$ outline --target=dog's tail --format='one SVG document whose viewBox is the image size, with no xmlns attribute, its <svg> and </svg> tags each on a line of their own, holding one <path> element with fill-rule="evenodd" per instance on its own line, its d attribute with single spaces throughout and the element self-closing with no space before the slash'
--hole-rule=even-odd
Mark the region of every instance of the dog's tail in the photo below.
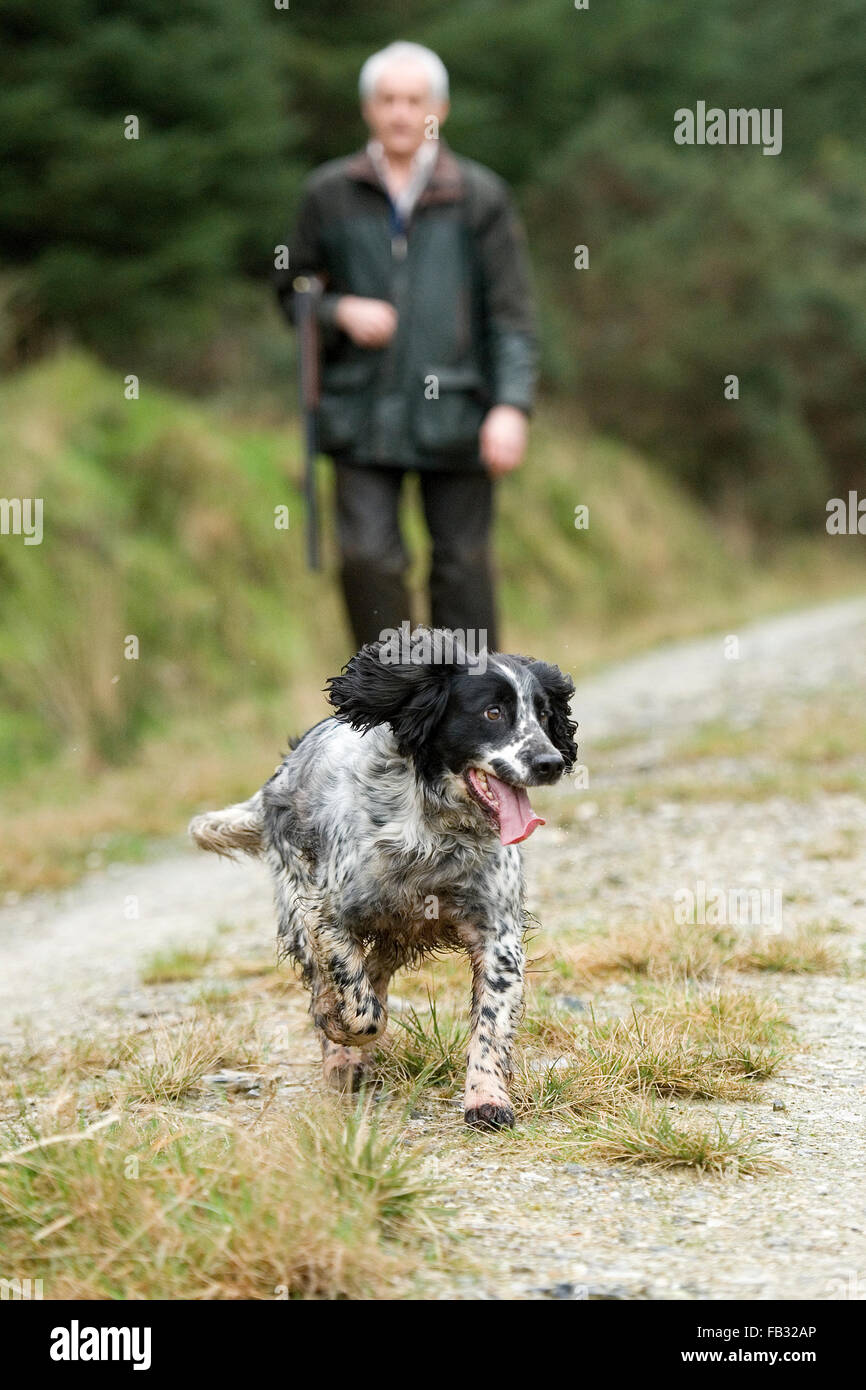
<svg viewBox="0 0 866 1390">
<path fill-rule="evenodd" d="M 194 818 L 189 824 L 189 834 L 200 848 L 230 857 L 239 851 L 255 856 L 260 854 L 264 848 L 262 806 L 262 795 L 260 790 L 246 802 L 235 804 L 221 810 L 206 812 Z"/>
</svg>

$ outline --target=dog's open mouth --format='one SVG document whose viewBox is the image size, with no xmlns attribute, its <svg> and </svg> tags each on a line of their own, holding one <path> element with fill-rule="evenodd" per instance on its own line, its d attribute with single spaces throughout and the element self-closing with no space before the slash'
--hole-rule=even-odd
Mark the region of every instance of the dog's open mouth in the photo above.
<svg viewBox="0 0 866 1390">
<path fill-rule="evenodd" d="M 469 768 L 464 776 L 469 793 L 497 828 L 501 841 L 505 845 L 521 842 L 529 837 L 538 826 L 545 824 L 544 819 L 537 816 L 532 809 L 526 790 L 509 785 L 491 774 L 476 768 Z"/>
</svg>

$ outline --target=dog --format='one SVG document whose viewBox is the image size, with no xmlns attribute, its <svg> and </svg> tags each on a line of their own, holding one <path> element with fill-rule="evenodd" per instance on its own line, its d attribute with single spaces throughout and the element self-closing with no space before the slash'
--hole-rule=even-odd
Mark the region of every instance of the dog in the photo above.
<svg viewBox="0 0 866 1390">
<path fill-rule="evenodd" d="M 199 847 L 229 856 L 238 851 L 264 856 L 273 873 L 280 948 L 299 965 L 311 996 L 311 1013 L 322 1044 L 324 1079 L 339 1089 L 356 1089 L 368 1075 L 374 1045 L 386 1029 L 388 985 L 393 972 L 441 949 L 463 950 L 471 961 L 472 997 L 464 1111 L 467 1124 L 492 1130 L 514 1125 L 508 1093 L 513 1038 L 522 1012 L 526 915 L 520 845 L 544 821 L 532 811 L 527 789 L 554 783 L 573 768 L 577 754 L 569 703 L 574 682 L 556 666 L 524 656 L 483 652 L 484 661 L 473 663 L 447 630 L 415 629 L 407 660 L 389 661 L 383 641 L 366 644 L 325 687 L 335 713 L 289 744 L 291 749 L 268 782 L 246 802 L 195 817 L 189 831 Z"/>
</svg>

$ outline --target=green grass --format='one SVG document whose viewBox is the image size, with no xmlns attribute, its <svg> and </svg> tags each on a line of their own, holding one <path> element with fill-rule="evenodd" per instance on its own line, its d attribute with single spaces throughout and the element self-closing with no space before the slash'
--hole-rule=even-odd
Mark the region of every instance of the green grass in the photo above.
<svg viewBox="0 0 866 1390">
<path fill-rule="evenodd" d="M 428 995 L 429 1013 L 425 1016 L 411 1006 L 405 1013 L 392 1015 L 392 1035 L 387 1045 L 377 1049 L 374 1073 L 377 1079 L 390 1086 L 404 1086 L 445 1088 L 450 1094 L 462 1083 L 468 1039 L 468 1027 L 464 1021 L 441 1015 L 436 1000 Z"/>
<path fill-rule="evenodd" d="M 151 985 L 188 981 L 198 978 L 213 960 L 213 950 L 208 947 L 199 949 L 180 948 L 154 954 L 141 968 L 141 979 L 144 984 Z"/>
</svg>

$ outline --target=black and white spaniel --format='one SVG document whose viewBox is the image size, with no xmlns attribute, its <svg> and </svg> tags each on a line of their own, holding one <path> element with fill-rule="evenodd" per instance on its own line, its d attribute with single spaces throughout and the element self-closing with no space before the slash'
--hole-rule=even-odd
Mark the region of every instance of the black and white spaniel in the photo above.
<svg viewBox="0 0 866 1390">
<path fill-rule="evenodd" d="M 311 1012 L 322 1043 L 325 1077 L 339 1088 L 353 1088 L 363 1079 L 373 1045 L 386 1028 L 388 984 L 394 971 L 432 951 L 451 948 L 469 953 L 473 984 L 465 1101 L 466 1122 L 493 1129 L 514 1124 L 507 1090 L 512 1042 L 523 1004 L 524 879 L 518 845 L 543 823 L 531 807 L 527 788 L 555 782 L 574 765 L 577 753 L 569 705 L 574 683 L 555 666 L 521 656 L 488 653 L 473 665 L 448 633 L 417 628 L 406 660 L 392 663 L 382 642 L 366 645 L 327 686 L 336 714 L 310 729 L 293 747 L 271 779 L 247 802 L 195 817 L 189 831 L 200 847 L 228 855 L 238 850 L 265 855 L 273 873 L 282 950 L 299 964 L 312 995 Z"/>
</svg>

